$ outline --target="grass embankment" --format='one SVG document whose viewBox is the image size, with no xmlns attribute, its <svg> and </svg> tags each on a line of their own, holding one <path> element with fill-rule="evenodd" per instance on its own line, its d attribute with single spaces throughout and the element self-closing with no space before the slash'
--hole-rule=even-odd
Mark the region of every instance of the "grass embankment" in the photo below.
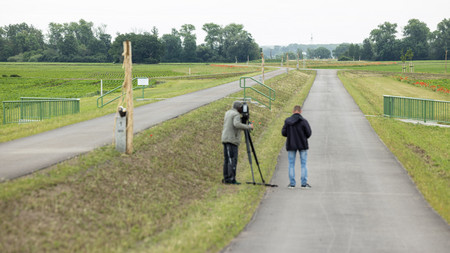
<svg viewBox="0 0 450 253">
<path fill-rule="evenodd" d="M 239 186 L 221 185 L 223 154 L 223 148 L 220 140 L 224 114 L 231 106 L 233 99 L 223 99 L 142 132 L 134 138 L 135 152 L 130 156 L 117 153 L 113 147 L 107 146 L 32 175 L 1 184 L 0 189 L 0 252 L 121 252 L 125 251 L 146 252 L 215 252 L 227 245 L 245 226 L 251 218 L 265 191 L 264 187 L 243 184 Z M 285 139 L 279 134 L 285 117 L 290 115 L 293 105 L 303 103 L 315 76 L 310 72 L 292 71 L 281 76 L 269 80 L 265 83 L 276 89 L 277 100 L 273 103 L 271 111 L 251 105 L 251 119 L 256 124 L 252 136 L 265 179 L 269 181 L 276 165 L 278 155 Z M 238 171 L 238 180 L 242 182 L 252 180 L 244 144 L 240 148 Z M 242 97 L 242 93 L 236 93 L 235 97 Z"/>
<path fill-rule="evenodd" d="M 450 101 L 449 95 L 421 87 L 417 87 L 395 80 L 391 77 L 381 73 L 369 72 L 346 71 L 339 73 L 339 77 L 364 114 L 379 116 L 377 117 L 367 117 L 371 125 L 383 141 L 403 165 L 428 202 L 446 221 L 450 223 L 450 141 L 450 128 L 445 128 L 406 123 L 393 119 L 383 117 L 383 95 L 390 95 L 423 98 Z"/>
</svg>

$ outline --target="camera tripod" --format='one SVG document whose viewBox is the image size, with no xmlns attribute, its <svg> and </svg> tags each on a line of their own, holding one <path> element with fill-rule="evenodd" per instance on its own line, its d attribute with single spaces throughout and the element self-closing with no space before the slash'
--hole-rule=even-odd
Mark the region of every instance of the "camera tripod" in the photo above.
<svg viewBox="0 0 450 253">
<path fill-rule="evenodd" d="M 254 146 L 250 135 L 249 130 L 245 129 L 247 130 L 244 130 L 245 136 L 246 145 L 248 157 L 252 175 L 252 182 L 245 182 L 248 184 L 258 185 L 262 185 L 272 187 L 278 187 L 278 185 L 271 184 L 265 183 L 265 181 L 262 174 L 256 154 Z M 262 182 L 263 183 L 256 183 L 255 181 L 253 167 L 251 153 L 253 153 L 254 158 L 257 165 L 258 169 Z M 242 123 L 247 124 L 248 124 L 249 115 L 248 108 L 247 104 L 244 102 L 243 111 Z"/>
</svg>

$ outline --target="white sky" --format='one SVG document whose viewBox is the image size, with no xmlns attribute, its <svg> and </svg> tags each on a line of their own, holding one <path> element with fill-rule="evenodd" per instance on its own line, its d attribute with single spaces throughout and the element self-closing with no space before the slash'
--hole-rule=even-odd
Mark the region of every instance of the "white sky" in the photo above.
<svg viewBox="0 0 450 253">
<path fill-rule="evenodd" d="M 193 24 L 196 28 L 198 44 L 203 43 L 206 33 L 201 29 L 203 24 L 212 22 L 224 26 L 232 23 L 243 24 L 245 30 L 251 33 L 256 41 L 260 46 L 269 45 L 287 45 L 292 43 L 309 44 L 313 35 L 313 44 L 336 43 L 362 43 L 363 39 L 369 37 L 370 31 L 386 21 L 399 24 L 397 29 L 400 34 L 410 18 L 416 18 L 427 24 L 431 31 L 436 30 L 436 25 L 445 18 L 450 19 L 450 0 L 378 0 L 374 1 L 352 0 L 274 0 L 270 1 L 264 0 L 257 1 L 253 0 L 130 0 L 123 1 L 111 0 L 79 0 L 75 1 L 55 0 L 2 0 L 0 4 L 0 26 L 24 22 L 42 30 L 46 35 L 49 22 L 62 23 L 77 22 L 81 19 L 94 23 L 94 26 L 107 25 L 106 32 L 110 34 L 115 38 L 117 31 L 121 33 L 150 31 L 153 26 L 158 28 L 160 36 L 171 32 L 172 27 L 178 29 L 184 24 Z"/>
</svg>

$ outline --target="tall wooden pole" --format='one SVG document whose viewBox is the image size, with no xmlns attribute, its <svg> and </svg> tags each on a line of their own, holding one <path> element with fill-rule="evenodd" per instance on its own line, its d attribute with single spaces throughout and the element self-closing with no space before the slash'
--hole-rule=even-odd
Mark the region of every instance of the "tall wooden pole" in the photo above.
<svg viewBox="0 0 450 253">
<path fill-rule="evenodd" d="M 123 46 L 124 50 L 123 55 L 124 59 L 123 63 L 123 67 L 125 70 L 125 74 L 124 85 L 126 88 L 126 93 L 127 111 L 126 118 L 127 116 L 126 139 L 126 154 L 132 154 L 133 150 L 133 101 L 132 78 L 132 61 L 131 42 L 127 40 L 123 42 Z"/>
</svg>

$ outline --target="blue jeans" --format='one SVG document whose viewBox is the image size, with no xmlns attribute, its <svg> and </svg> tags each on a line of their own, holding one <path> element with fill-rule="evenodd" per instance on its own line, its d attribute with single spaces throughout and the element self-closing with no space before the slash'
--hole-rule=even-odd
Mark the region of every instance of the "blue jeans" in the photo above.
<svg viewBox="0 0 450 253">
<path fill-rule="evenodd" d="M 290 185 L 294 186 L 296 185 L 295 176 L 295 160 L 297 151 L 288 151 L 289 169 L 289 175 Z M 306 165 L 307 161 L 307 150 L 302 150 L 298 152 L 300 153 L 301 170 L 301 185 L 306 185 L 307 181 L 307 169 Z"/>
</svg>

